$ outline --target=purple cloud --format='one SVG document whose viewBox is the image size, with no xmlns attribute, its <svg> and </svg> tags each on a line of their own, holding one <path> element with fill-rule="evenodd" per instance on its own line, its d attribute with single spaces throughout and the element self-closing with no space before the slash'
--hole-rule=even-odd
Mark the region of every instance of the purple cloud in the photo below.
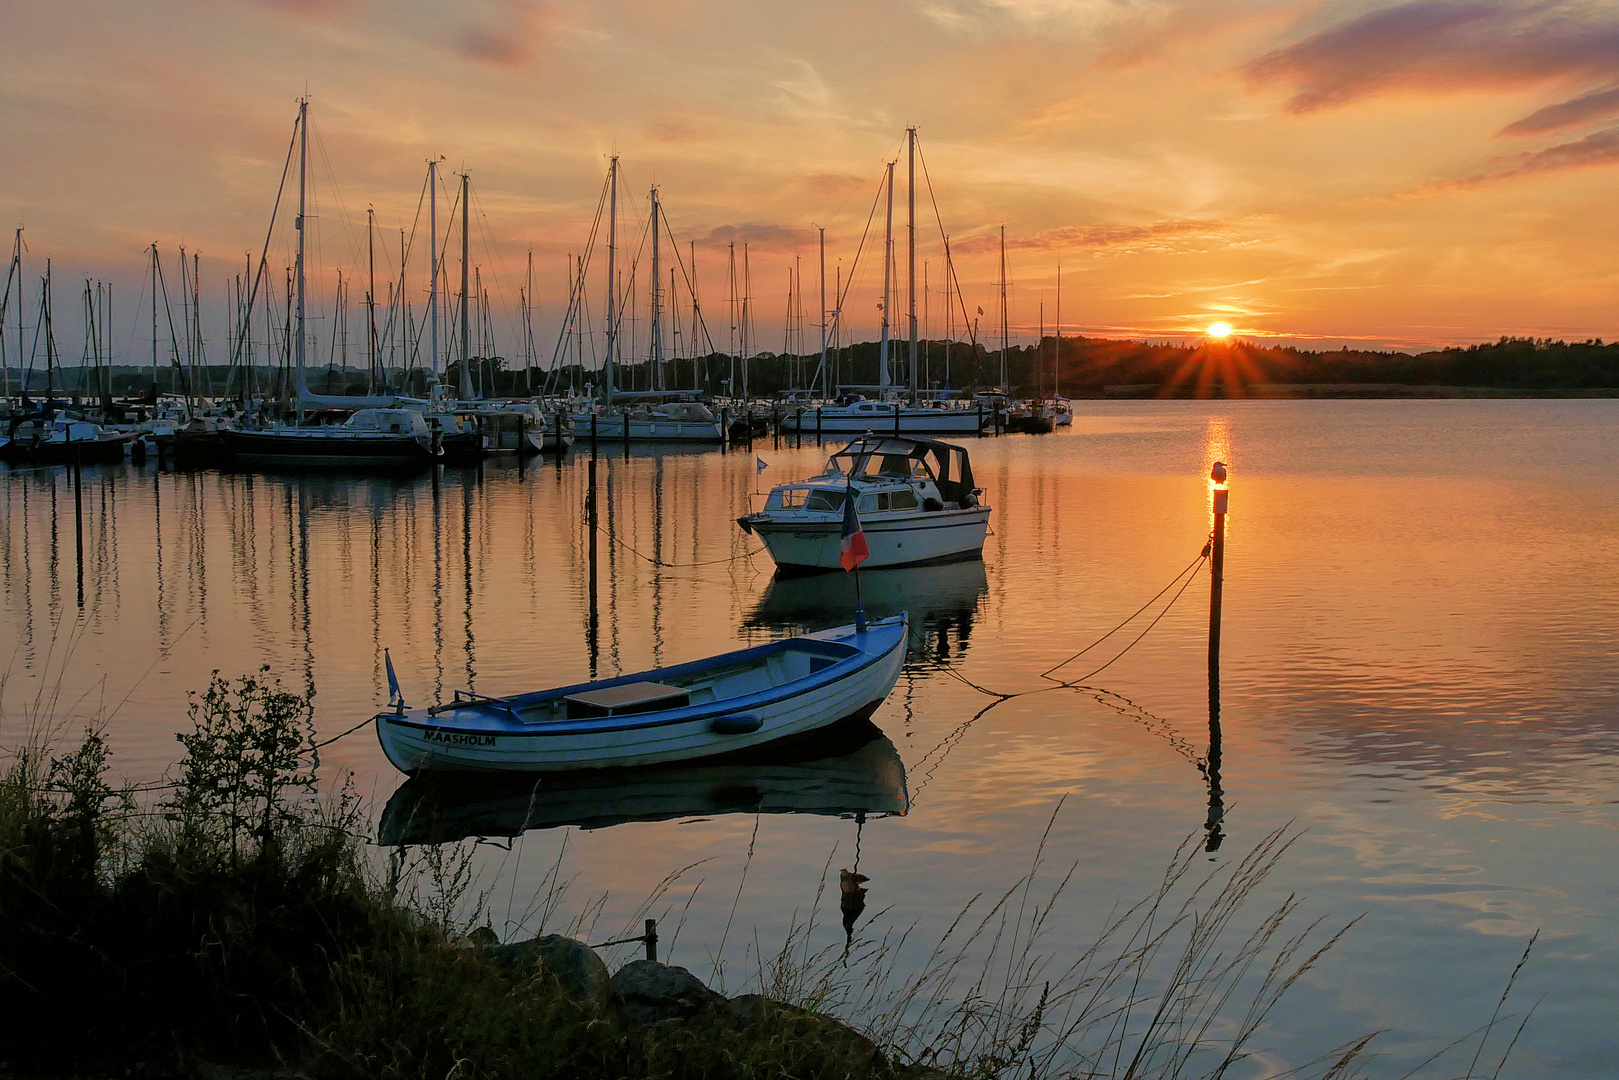
<svg viewBox="0 0 1619 1080">
<path fill-rule="evenodd" d="M 1548 80 L 1600 76 L 1609 81 L 1619 65 L 1619 8 L 1564 0 L 1515 5 L 1495 0 L 1416 0 L 1368 13 L 1252 60 L 1243 72 L 1255 84 L 1292 86 L 1289 112 L 1305 113 L 1346 103 L 1377 92 L 1396 89 L 1454 90 L 1474 87 L 1523 85 Z"/>
<path fill-rule="evenodd" d="M 463 32 L 457 47 L 460 54 L 468 59 L 503 67 L 519 67 L 533 59 L 536 47 L 545 29 L 546 9 L 532 0 L 505 0 L 498 28 L 472 27 Z"/>
<path fill-rule="evenodd" d="M 1619 85 L 1606 89 L 1593 91 L 1570 100 L 1542 108 L 1526 117 L 1507 126 L 1498 133 L 1503 136 L 1517 136 L 1538 134 L 1580 125 L 1595 120 L 1605 119 L 1619 113 Z"/>
<path fill-rule="evenodd" d="M 751 246 L 773 250 L 783 250 L 798 247 L 806 247 L 816 242 L 817 234 L 810 230 L 767 223 L 745 223 L 738 225 L 722 225 L 713 229 L 698 242 L 706 244 L 746 243 Z"/>
<path fill-rule="evenodd" d="M 1008 236 L 1007 247 L 1016 250 L 1058 250 L 1078 248 L 1132 249 L 1139 251 L 1184 251 L 1192 247 L 1205 248 L 1212 242 L 1216 244 L 1229 242 L 1233 232 L 1228 224 L 1210 221 L 1162 221 L 1141 225 L 1066 226 L 1021 236 Z M 980 254 L 998 250 L 999 236 L 983 235 L 964 239 L 952 246 L 960 254 Z"/>
<path fill-rule="evenodd" d="M 1498 176 L 1508 176 L 1537 172 L 1558 171 L 1567 169 L 1619 163 L 1619 125 L 1593 133 L 1574 141 L 1519 155 L 1520 165 Z"/>
</svg>

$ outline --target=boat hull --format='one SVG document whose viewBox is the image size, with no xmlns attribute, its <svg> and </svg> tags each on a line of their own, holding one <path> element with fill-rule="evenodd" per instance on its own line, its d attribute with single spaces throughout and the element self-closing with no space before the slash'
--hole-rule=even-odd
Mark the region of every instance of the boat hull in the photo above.
<svg viewBox="0 0 1619 1080">
<path fill-rule="evenodd" d="M 235 463 L 245 465 L 278 468 L 404 469 L 426 467 L 438 459 L 431 446 L 410 435 L 375 434 L 332 436 L 319 434 L 317 429 L 310 429 L 310 434 L 284 432 L 230 431 L 222 433 L 225 446 Z"/>
<path fill-rule="evenodd" d="M 867 519 L 861 524 L 870 554 L 861 566 L 872 569 L 905 566 L 980 557 L 987 535 L 990 508 L 981 506 L 967 509 L 936 512 L 894 520 Z M 782 572 L 797 573 L 841 570 L 841 520 L 786 522 L 750 518 L 748 522 Z"/>
<path fill-rule="evenodd" d="M 863 633 L 847 626 L 804 637 L 853 644 L 860 651 L 811 677 L 746 695 L 662 712 L 647 712 L 600 722 L 523 723 L 502 706 L 464 707 L 432 715 L 425 709 L 381 713 L 375 718 L 379 743 L 392 764 L 407 774 L 432 771 L 565 771 L 643 766 L 744 754 L 788 740 L 801 738 L 881 704 L 896 683 L 905 657 L 908 623 L 905 616 L 871 623 Z M 761 650 L 745 650 L 703 661 L 545 693 L 549 697 L 587 687 L 625 685 L 678 677 L 684 672 L 735 662 Z M 715 720 L 745 714 L 760 720 L 752 731 L 725 734 L 715 731 Z"/>
<path fill-rule="evenodd" d="M 7 441 L 0 449 L 0 460 L 21 463 L 50 464 L 105 464 L 122 462 L 126 448 L 132 440 L 128 435 L 105 438 L 62 441 L 18 439 Z"/>
<path fill-rule="evenodd" d="M 625 431 L 626 420 L 615 415 L 597 415 L 593 436 L 599 441 L 641 441 L 721 443 L 726 441 L 726 431 L 719 421 L 684 421 L 631 418 L 628 422 L 628 435 Z M 591 415 L 584 414 L 573 417 L 574 433 L 589 436 L 592 432 Z"/>
<path fill-rule="evenodd" d="M 923 435 L 964 435 L 977 434 L 993 423 L 993 413 L 954 409 L 900 409 L 897 428 L 893 408 L 885 408 L 867 412 L 852 412 L 842 409 L 820 409 L 816 408 L 787 414 L 780 419 L 779 426 L 782 433 L 861 434 L 869 431 L 878 434 Z"/>
</svg>

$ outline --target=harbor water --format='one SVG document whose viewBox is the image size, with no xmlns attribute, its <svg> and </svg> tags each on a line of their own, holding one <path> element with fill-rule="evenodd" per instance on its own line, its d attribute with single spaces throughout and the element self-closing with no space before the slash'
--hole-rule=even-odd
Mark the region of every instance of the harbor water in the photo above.
<svg viewBox="0 0 1619 1080">
<path fill-rule="evenodd" d="M 834 909 L 839 868 L 869 877 L 860 936 L 911 931 L 921 953 L 976 896 L 998 896 L 1042 858 L 1036 895 L 1074 868 L 1041 945 L 1064 967 L 1119 909 L 1151 893 L 1179 852 L 1194 850 L 1199 872 L 1230 864 L 1277 828 L 1297 837 L 1250 902 L 1255 917 L 1296 893 L 1305 917 L 1357 923 L 1271 1015 L 1252 1074 L 1285 1069 L 1376 1030 L 1374 1075 L 1398 1076 L 1487 1020 L 1530 936 L 1540 934 L 1507 1012 L 1540 1003 L 1502 1075 L 1605 1078 L 1619 1072 L 1619 858 L 1619 401 L 1396 401 L 1078 402 L 1072 429 L 967 442 L 993 518 L 983 560 L 864 574 L 867 614 L 911 613 L 911 654 L 895 691 L 873 717 L 901 765 L 779 766 L 774 774 L 710 773 L 648 789 L 559 791 L 527 828 L 499 829 L 500 807 L 471 813 L 468 838 L 435 837 L 471 851 L 494 931 L 509 939 L 574 919 L 592 942 L 622 937 L 658 917 L 663 957 L 734 993 L 756 986 L 761 960 L 817 903 Z M 387 699 L 384 649 L 411 705 L 446 699 L 457 689 L 512 693 L 648 668 L 853 620 L 853 580 L 842 574 L 775 580 L 768 556 L 734 524 L 772 484 L 816 473 L 830 450 L 805 439 L 739 450 L 600 446 L 595 474 L 601 525 L 593 590 L 585 505 L 591 452 L 389 477 L 172 471 L 156 462 L 84 468 L 77 505 L 71 471 L 58 467 L 4 472 L 0 644 L 7 656 L 0 740 L 13 747 L 31 723 L 54 722 L 65 738 L 104 722 L 119 778 L 158 782 L 178 757 L 189 691 L 263 666 L 312 698 L 318 740 L 359 725 Z M 1127 650 L 1173 595 L 1061 671 L 1085 686 L 996 700 L 970 685 L 1007 694 L 1050 687 L 1041 674 L 1107 633 L 1197 560 L 1210 531 L 1208 470 L 1216 459 L 1230 465 L 1218 786 L 1210 781 L 1206 572 Z M 364 726 L 319 750 L 325 783 L 350 775 L 378 818 L 402 782 Z M 875 770 L 891 799 L 855 815 L 847 788 Z M 811 932 L 817 949 L 844 942 L 835 911 Z"/>
</svg>

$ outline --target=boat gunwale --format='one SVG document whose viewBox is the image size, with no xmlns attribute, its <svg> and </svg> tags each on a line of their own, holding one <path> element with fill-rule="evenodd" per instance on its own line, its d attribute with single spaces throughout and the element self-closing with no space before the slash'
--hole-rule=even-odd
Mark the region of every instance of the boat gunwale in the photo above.
<svg viewBox="0 0 1619 1080">
<path fill-rule="evenodd" d="M 820 671 L 747 695 L 672 709 L 605 717 L 526 722 L 516 719 L 516 712 L 585 688 L 600 689 L 642 681 L 655 674 L 668 677 L 736 664 L 741 657 L 760 658 L 802 643 L 837 648 L 839 643 L 802 635 L 679 665 L 501 699 L 498 703 L 486 701 L 451 703 L 458 712 L 475 710 L 492 721 L 507 715 L 514 719 L 499 722 L 515 726 L 472 728 L 454 727 L 411 719 L 412 714 L 425 714 L 425 708 L 401 713 L 386 711 L 375 715 L 379 726 L 385 721 L 397 728 L 467 736 L 572 736 L 617 733 L 705 720 L 778 703 L 801 694 L 852 678 L 888 658 L 896 648 L 904 647 L 908 639 L 908 619 L 904 614 L 868 623 L 867 634 L 876 629 L 899 631 L 893 644 L 879 650 L 845 645 L 853 651 Z M 863 662 L 844 669 L 843 665 L 863 658 Z"/>
</svg>

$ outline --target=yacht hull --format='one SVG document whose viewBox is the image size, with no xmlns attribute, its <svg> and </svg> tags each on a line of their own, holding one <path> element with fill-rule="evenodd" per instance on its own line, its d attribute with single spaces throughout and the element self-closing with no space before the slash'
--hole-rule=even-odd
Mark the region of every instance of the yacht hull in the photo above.
<svg viewBox="0 0 1619 1080">
<path fill-rule="evenodd" d="M 859 434 L 946 435 L 976 434 L 994 422 L 993 413 L 954 409 L 900 409 L 897 428 L 893 407 L 880 406 L 869 411 L 853 411 L 842 408 L 813 408 L 787 414 L 780 419 L 779 426 L 783 433 Z"/>
<path fill-rule="evenodd" d="M 631 418 L 628 422 L 629 431 L 626 437 L 624 418 L 614 415 L 596 415 L 594 433 L 597 441 L 639 441 L 723 443 L 726 439 L 726 431 L 719 421 L 683 421 Z M 574 434 L 589 437 L 592 430 L 590 413 L 573 417 Z"/>
<path fill-rule="evenodd" d="M 426 467 L 438 459 L 431 446 L 412 436 L 368 433 L 362 436 L 325 434 L 310 428 L 308 432 L 227 431 L 222 433 L 226 449 L 237 464 L 277 468 L 319 468 L 396 469 Z"/>
<path fill-rule="evenodd" d="M 861 565 L 873 569 L 979 557 L 986 539 L 990 508 L 981 507 L 928 513 L 896 519 L 866 518 L 862 525 L 870 555 Z M 755 517 L 748 520 L 752 531 L 758 535 L 780 570 L 789 573 L 841 570 L 841 516 L 829 515 L 826 521 L 772 521 Z"/>
</svg>

